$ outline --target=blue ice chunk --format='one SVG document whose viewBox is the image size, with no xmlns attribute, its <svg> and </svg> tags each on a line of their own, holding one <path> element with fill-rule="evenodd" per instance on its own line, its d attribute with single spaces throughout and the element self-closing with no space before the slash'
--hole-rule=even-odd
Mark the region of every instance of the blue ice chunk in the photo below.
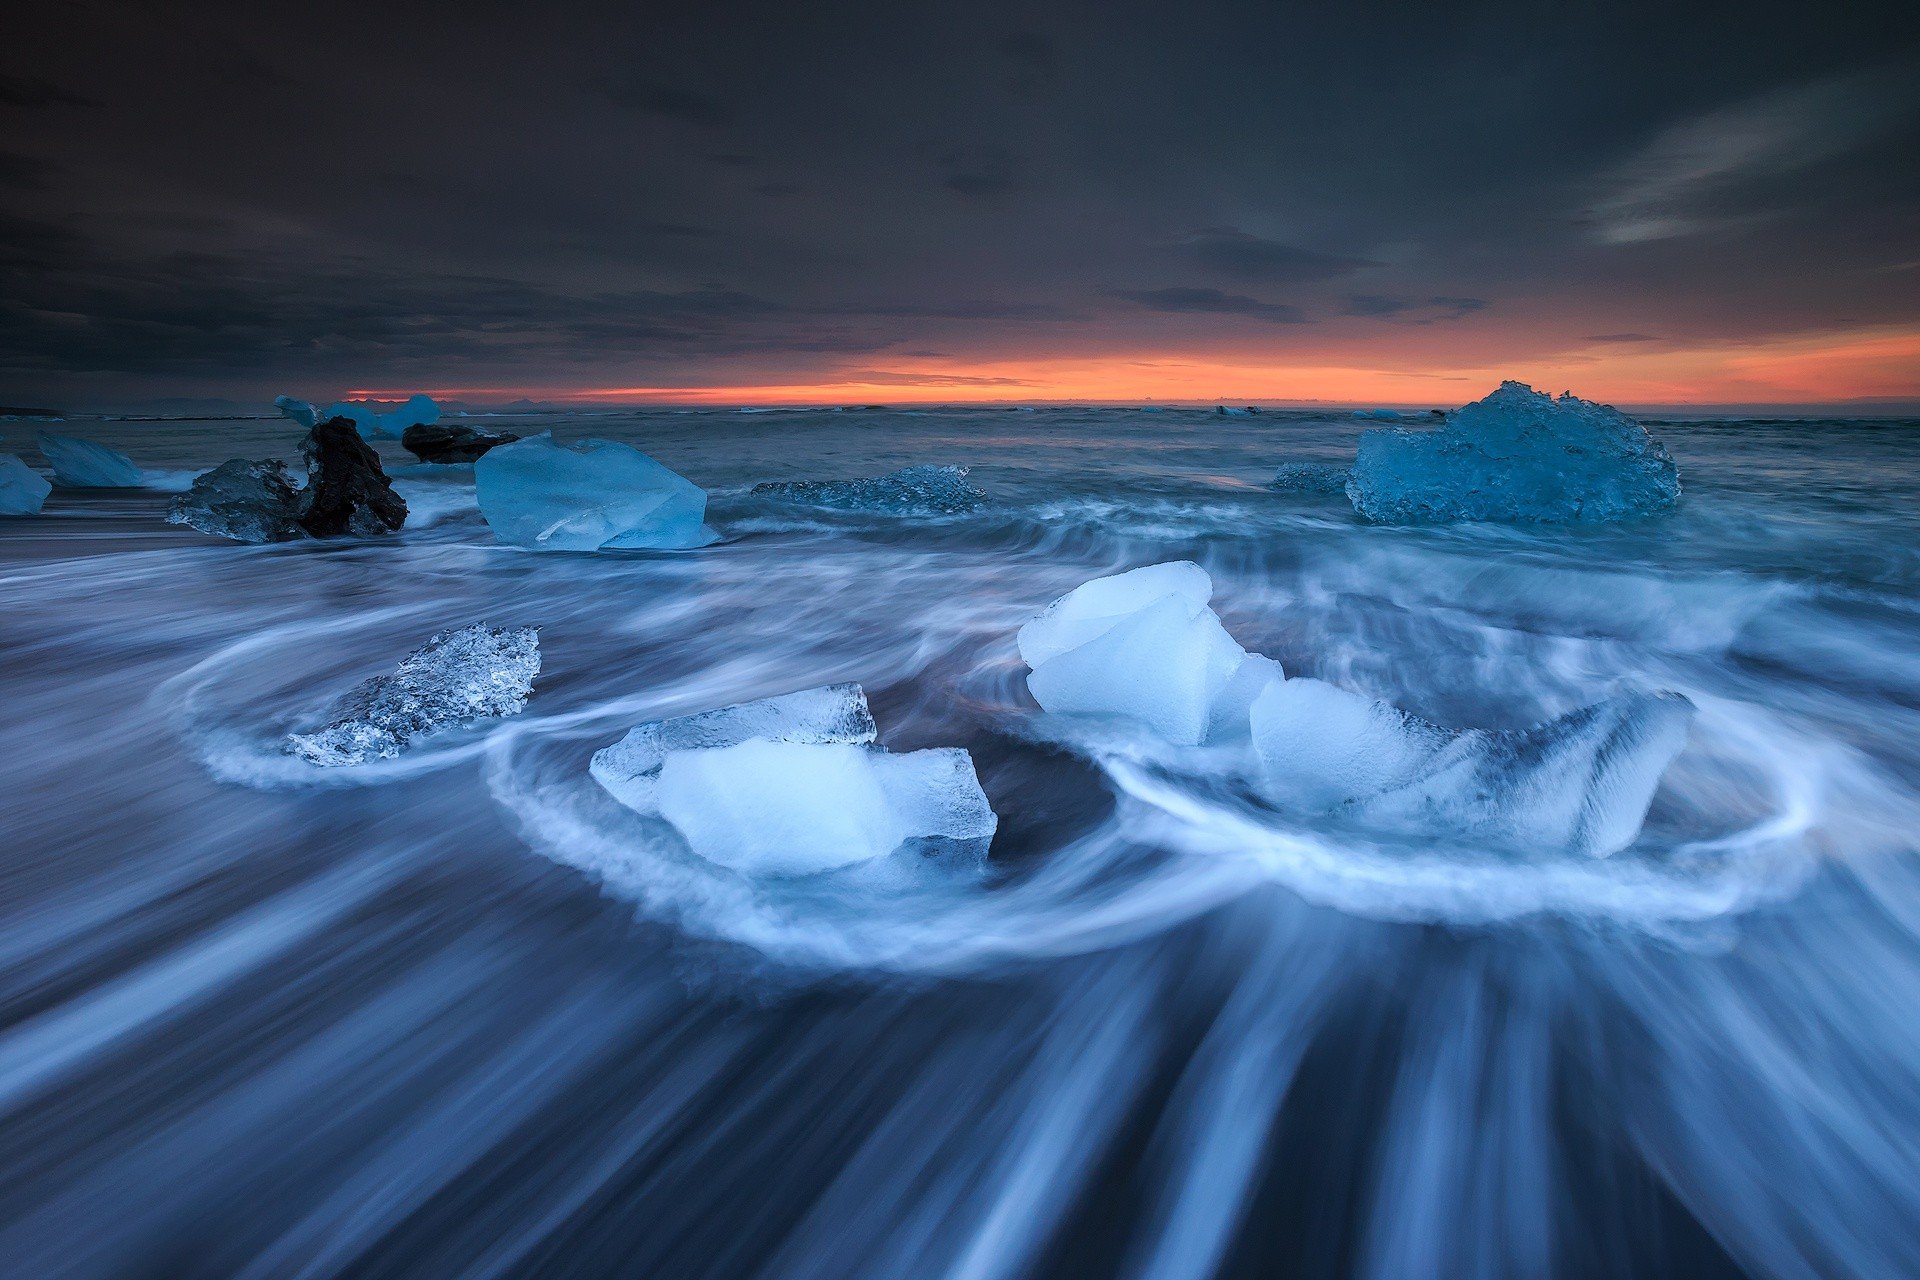
<svg viewBox="0 0 1920 1280">
<path fill-rule="evenodd" d="M 1392 706 L 1314 679 L 1298 678 L 1269 682 L 1251 708 L 1251 733 L 1269 794 L 1284 807 L 1310 813 L 1334 813 L 1366 826 L 1410 834 L 1479 841 L 1528 853 L 1563 852 L 1605 857 L 1627 846 L 1638 835 L 1663 773 L 1685 744 L 1695 710 L 1690 700 L 1672 693 L 1629 693 L 1611 697 L 1532 728 L 1501 732 L 1446 729 Z"/>
<path fill-rule="evenodd" d="M 279 395 L 274 402 L 275 409 L 283 416 L 309 429 L 315 425 L 319 419 L 319 411 L 312 403 L 286 395 Z"/>
<path fill-rule="evenodd" d="M 53 468 L 55 483 L 63 487 L 92 488 L 140 487 L 144 482 L 144 473 L 126 455 L 93 441 L 42 432 L 38 434 L 38 446 Z"/>
<path fill-rule="evenodd" d="M 876 729 L 860 685 L 846 684 L 812 689 L 690 716 L 643 724 L 592 758 L 591 776 L 623 805 L 672 826 L 694 854 L 750 877 L 813 875 L 881 857 L 906 846 L 984 851 L 998 824 L 965 749 L 939 748 L 894 754 L 875 744 Z"/>
<path fill-rule="evenodd" d="M 704 523 L 706 491 L 630 446 L 609 440 L 587 439 L 561 445 L 545 433 L 491 449 L 474 464 L 477 497 L 483 517 L 499 540 L 538 550 L 586 550 L 629 548 L 684 549 L 708 545 L 717 537 Z"/>
<path fill-rule="evenodd" d="M 0 454 L 0 515 L 25 515 L 38 513 L 51 490 L 50 483 L 15 454 Z"/>
<path fill-rule="evenodd" d="M 1473 521 L 1592 523 L 1646 516 L 1673 508 L 1681 491 L 1677 468 L 1665 448 L 1632 419 L 1614 409 L 1564 394 L 1557 400 L 1511 380 L 1490 395 L 1451 414 L 1440 430 L 1379 429 L 1363 433 L 1346 491 L 1360 513 L 1372 521 L 1394 523 Z"/>
<path fill-rule="evenodd" d="M 383 411 L 374 404 L 361 402 L 336 402 L 318 414 L 319 420 L 325 421 L 337 417 L 349 418 L 364 438 L 399 438 L 407 427 L 415 425 L 431 425 L 438 422 L 440 415 L 439 407 L 429 396 L 416 394 L 396 408 Z"/>
</svg>

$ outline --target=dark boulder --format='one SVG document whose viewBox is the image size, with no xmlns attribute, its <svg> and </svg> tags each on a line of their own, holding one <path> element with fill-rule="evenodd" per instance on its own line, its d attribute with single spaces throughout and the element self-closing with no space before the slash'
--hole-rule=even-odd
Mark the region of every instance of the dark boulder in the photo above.
<svg viewBox="0 0 1920 1280">
<path fill-rule="evenodd" d="M 375 451 L 362 439 L 350 418 L 338 417 L 316 424 L 302 444 L 308 471 L 305 511 L 298 523 L 313 537 L 371 536 L 400 529 L 409 512 L 404 499 L 394 492 Z"/>
<path fill-rule="evenodd" d="M 406 428 L 401 437 L 402 446 L 427 463 L 471 463 L 493 447 L 519 440 L 517 435 L 504 432 L 487 432 L 463 425 L 417 424 Z"/>
</svg>

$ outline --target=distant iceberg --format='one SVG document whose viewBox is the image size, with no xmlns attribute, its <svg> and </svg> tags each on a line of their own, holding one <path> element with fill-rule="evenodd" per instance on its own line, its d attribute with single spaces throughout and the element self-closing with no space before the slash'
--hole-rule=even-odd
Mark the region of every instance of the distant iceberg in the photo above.
<svg viewBox="0 0 1920 1280">
<path fill-rule="evenodd" d="M 1673 508 L 1681 491 L 1677 468 L 1665 449 L 1632 419 L 1611 408 L 1564 395 L 1557 400 L 1511 380 L 1490 395 L 1451 414 L 1439 430 L 1380 429 L 1363 432 L 1347 492 L 1359 512 L 1371 521 L 1394 523 L 1481 521 L 1570 523 L 1611 521 L 1654 514 Z"/>
<path fill-rule="evenodd" d="M 1695 710 L 1691 702 L 1676 694 L 1628 694 L 1605 700 L 1529 729 L 1501 732 L 1447 729 L 1380 702 L 1315 679 L 1297 678 L 1268 684 L 1251 706 L 1251 734 L 1269 792 L 1281 806 L 1311 813 L 1332 813 L 1375 828 L 1485 841 L 1524 852 L 1561 851 L 1603 857 L 1629 845 L 1640 829 L 1662 774 L 1684 745 Z"/>
<path fill-rule="evenodd" d="M 1153 565 L 1087 582 L 1054 602 L 1021 629 L 1016 640 L 1020 654 L 1029 667 L 1028 690 L 1043 709 L 1056 714 L 1126 719 L 1141 724 L 1169 743 L 1193 746 L 1243 729 L 1249 707 L 1261 688 L 1282 675 L 1278 662 L 1241 649 L 1209 607 L 1213 583 L 1200 565 L 1182 561 Z"/>
<path fill-rule="evenodd" d="M 316 413 L 319 421 L 323 421 L 342 416 L 352 421 L 361 435 L 366 438 L 399 439 L 408 426 L 436 424 L 441 412 L 435 401 L 425 395 L 416 394 L 396 408 L 384 411 L 371 403 L 337 402 Z M 292 402 L 298 406 L 305 402 Z"/>
<path fill-rule="evenodd" d="M 286 395 L 279 395 L 273 403 L 280 415 L 310 429 L 319 421 L 319 412 L 315 406 L 309 402 Z"/>
<path fill-rule="evenodd" d="M 350 766 L 397 755 L 422 737 L 477 720 L 515 714 L 524 708 L 541 666 L 536 628 L 527 627 L 507 629 L 477 625 L 440 632 L 405 658 L 394 672 L 370 678 L 350 691 L 332 710 L 330 723 L 315 731 L 288 735 L 286 750 L 322 767 Z"/>
<path fill-rule="evenodd" d="M 924 515 L 961 514 L 975 510 L 989 501 L 988 495 L 967 480 L 968 468 L 955 466 L 915 465 L 878 477 L 839 481 L 805 481 L 765 482 L 753 485 L 752 494 L 829 509 L 878 511 L 901 514 Z"/>
<path fill-rule="evenodd" d="M 630 548 L 685 549 L 710 544 L 717 536 L 704 525 L 706 491 L 630 446 L 613 441 L 588 439 L 560 445 L 545 433 L 489 449 L 475 464 L 476 491 L 483 518 L 501 541 L 540 550 L 588 550 Z"/>
<path fill-rule="evenodd" d="M 144 482 L 144 472 L 125 455 L 94 441 L 42 432 L 38 434 L 38 448 L 54 468 L 54 483 L 63 487 L 84 488 L 113 488 L 140 487 Z"/>
<path fill-rule="evenodd" d="M 670 824 L 696 855 L 747 876 L 814 875 L 878 858 L 905 847 L 984 852 L 998 824 L 965 749 L 937 748 L 894 755 L 876 744 L 877 731 L 860 685 L 843 683 L 638 726 L 620 741 L 594 754 L 589 770 L 597 782 L 626 807 Z"/>
<path fill-rule="evenodd" d="M 51 492 L 51 484 L 16 455 L 0 453 L 0 515 L 28 515 L 40 512 L 46 498 Z"/>
</svg>

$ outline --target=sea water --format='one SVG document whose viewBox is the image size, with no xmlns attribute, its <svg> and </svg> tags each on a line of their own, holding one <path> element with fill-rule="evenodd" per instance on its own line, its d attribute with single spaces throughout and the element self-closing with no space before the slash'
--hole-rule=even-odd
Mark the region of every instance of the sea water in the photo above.
<svg viewBox="0 0 1920 1280">
<path fill-rule="evenodd" d="M 1920 1257 L 1920 422 L 1652 420 L 1686 486 L 1673 515 L 1603 527 L 1369 526 L 1337 491 L 1265 487 L 1288 464 L 1350 464 L 1362 422 L 1346 414 L 957 409 L 916 411 L 652 411 L 485 419 L 479 426 L 626 441 L 707 490 L 716 543 L 701 550 L 534 554 L 496 541 L 475 509 L 472 466 L 427 466 L 377 444 L 414 514 L 393 539 L 238 546 L 164 523 L 166 492 L 228 457 L 297 457 L 298 426 L 279 421 L 75 421 L 60 427 L 128 454 L 155 489 L 53 492 L 42 515 L 0 521 L 0 728 L 8 777 L 0 835 L 0 1254 L 17 1275 L 928 1277 L 1310 1275 L 1914 1276 Z M 1399 836 L 1264 804 L 1239 746 L 1174 747 L 1116 723 L 1044 714 L 1029 695 L 1014 636 L 1050 601 L 1092 577 L 1179 559 L 1206 569 L 1220 621 L 1246 650 L 1449 728 L 1521 729 L 1630 688 L 1682 694 L 1697 712 L 1637 838 L 1610 858 Z M 863 685 L 889 751 L 964 747 L 999 821 L 986 870 L 916 863 L 865 876 L 754 880 L 670 846 L 592 780 L 589 759 L 637 724 L 844 681 Z M 328 770 L 285 752 L 286 736 L 445 628 L 538 626 L 542 668 L 525 712 L 426 739 L 394 758 Z M 749 492 L 756 482 L 866 478 L 917 465 L 962 467 L 990 501 L 957 515 L 805 508 Z"/>
</svg>

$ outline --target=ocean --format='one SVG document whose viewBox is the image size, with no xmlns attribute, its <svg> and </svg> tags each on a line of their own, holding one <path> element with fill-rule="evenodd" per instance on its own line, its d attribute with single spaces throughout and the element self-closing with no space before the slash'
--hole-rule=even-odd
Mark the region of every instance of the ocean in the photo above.
<svg viewBox="0 0 1920 1280">
<path fill-rule="evenodd" d="M 128 452 L 159 488 L 55 492 L 41 516 L 0 520 L 0 750 L 0 1271 L 24 1277 L 326 1276 L 860 1278 L 1439 1276 L 1914 1277 L 1920 1261 L 1920 420 L 1647 420 L 1678 462 L 1685 494 L 1673 515 L 1608 527 L 1368 526 L 1339 492 L 1267 488 L 1283 464 L 1349 462 L 1364 421 L 1344 412 L 958 408 L 839 411 L 654 410 L 473 419 L 474 425 L 628 441 L 708 489 L 717 544 L 694 552 L 534 553 L 496 543 L 475 507 L 472 466 L 430 467 L 378 445 L 414 515 L 393 538 L 244 547 L 164 523 L 168 494 L 227 457 L 296 457 L 300 430 L 284 420 L 70 421 L 52 428 Z M 1450 727 L 1524 728 L 1628 688 L 1684 693 L 1698 713 L 1633 845 L 1605 859 L 1382 837 L 1254 804 L 1222 752 L 1161 753 L 1039 713 L 1013 635 L 1054 597 L 1092 577 L 1173 559 L 1202 564 L 1226 629 L 1249 650 Z M 651 843 L 587 775 L 588 757 L 638 723 L 845 680 L 863 685 L 888 748 L 967 747 L 1000 823 L 984 873 L 758 883 Z M 442 628 L 538 625 L 543 668 L 528 709 L 356 769 L 315 769 L 284 754 L 283 735 Z M 756 481 L 865 477 L 920 463 L 965 466 L 990 503 L 964 516 L 811 510 L 749 493 Z M 30 422 L 7 422 L 5 447 L 33 460 Z"/>
</svg>

